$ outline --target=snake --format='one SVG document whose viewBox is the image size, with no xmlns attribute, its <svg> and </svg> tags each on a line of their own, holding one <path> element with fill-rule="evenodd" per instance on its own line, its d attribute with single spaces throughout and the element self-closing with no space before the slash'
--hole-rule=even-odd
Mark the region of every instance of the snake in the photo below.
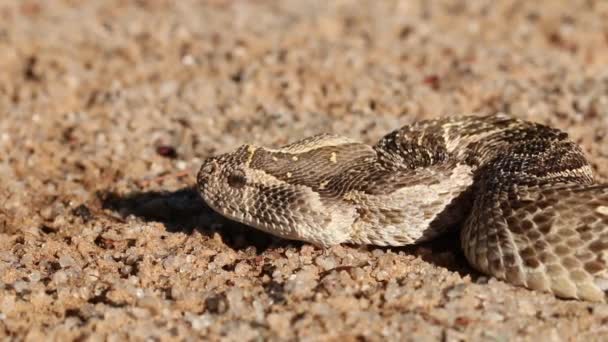
<svg viewBox="0 0 608 342">
<path fill-rule="evenodd" d="M 476 115 L 448 116 L 411 123 L 386 135 L 373 146 L 335 134 L 318 134 L 275 149 L 246 143 L 232 152 L 210 157 L 204 160 L 197 176 L 197 189 L 206 204 L 222 216 L 285 239 L 300 240 L 322 247 L 340 244 L 391 246 L 411 245 L 431 240 L 449 231 L 459 230 L 460 245 L 469 264 L 477 271 L 515 285 L 565 298 L 606 303 L 608 288 L 608 185 L 600 183 L 582 149 L 561 130 L 501 113 L 482 116 Z"/>
</svg>

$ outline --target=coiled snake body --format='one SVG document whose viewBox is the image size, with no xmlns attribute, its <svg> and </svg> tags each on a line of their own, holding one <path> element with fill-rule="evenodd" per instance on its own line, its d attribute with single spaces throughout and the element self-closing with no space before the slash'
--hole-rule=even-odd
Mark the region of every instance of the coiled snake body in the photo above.
<svg viewBox="0 0 608 342">
<path fill-rule="evenodd" d="M 415 123 L 393 131 L 372 147 L 344 137 L 326 134 L 310 137 L 277 149 L 245 145 L 233 152 L 210 158 L 203 163 L 197 178 L 200 193 L 207 204 L 222 215 L 281 237 L 306 241 L 322 246 L 343 243 L 399 246 L 429 240 L 453 227 L 461 227 L 461 245 L 470 264 L 480 271 L 511 283 L 563 297 L 605 302 L 608 289 L 608 185 L 596 183 L 590 166 L 579 147 L 562 131 L 500 114 L 485 117 L 469 116 L 453 117 Z"/>
</svg>

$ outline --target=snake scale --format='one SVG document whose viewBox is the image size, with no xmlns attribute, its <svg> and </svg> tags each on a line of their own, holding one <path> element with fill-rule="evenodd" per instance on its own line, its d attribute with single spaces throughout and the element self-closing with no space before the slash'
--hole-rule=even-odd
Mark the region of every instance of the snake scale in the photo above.
<svg viewBox="0 0 608 342">
<path fill-rule="evenodd" d="M 301 240 L 321 246 L 343 243 L 400 246 L 429 240 L 457 226 L 460 230 L 461 245 L 468 262 L 479 271 L 520 286 L 551 293 L 559 297 L 604 302 L 608 288 L 608 184 L 599 184 L 594 178 L 592 170 L 581 149 L 563 131 L 501 114 L 486 116 L 449 117 L 417 122 L 389 133 L 373 146 L 332 134 L 315 135 L 277 149 L 245 145 L 232 152 L 206 159 L 197 176 L 198 188 L 204 201 L 214 210 L 227 217 L 283 238 Z"/>
</svg>

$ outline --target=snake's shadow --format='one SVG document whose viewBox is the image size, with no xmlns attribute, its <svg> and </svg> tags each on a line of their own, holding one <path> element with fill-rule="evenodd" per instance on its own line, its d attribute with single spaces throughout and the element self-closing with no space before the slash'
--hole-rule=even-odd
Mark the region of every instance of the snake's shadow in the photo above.
<svg viewBox="0 0 608 342">
<path fill-rule="evenodd" d="M 403 251 L 408 254 L 420 257 L 421 259 L 438 267 L 447 269 L 453 272 L 457 272 L 461 276 L 470 276 L 473 281 L 480 281 L 485 280 L 485 277 L 470 266 L 462 250 L 460 243 L 460 229 L 455 229 L 430 241 L 425 242 L 417 245 L 412 245 L 400 247 L 392 247 L 391 249 L 397 251 Z"/>
<path fill-rule="evenodd" d="M 123 217 L 132 215 L 146 222 L 159 222 L 163 224 L 168 232 L 192 234 L 195 230 L 203 235 L 213 238 L 214 234 L 219 234 L 222 240 L 226 245 L 235 250 L 241 250 L 254 247 L 258 254 L 272 247 L 283 247 L 301 243 L 277 238 L 233 221 L 229 220 L 214 212 L 202 199 L 194 187 L 186 187 L 175 191 L 158 191 L 136 192 L 124 195 L 109 191 L 100 192 L 98 196 L 104 209 L 108 209 L 117 213 Z"/>
<path fill-rule="evenodd" d="M 216 213 L 203 201 L 194 187 L 186 187 L 175 191 L 157 191 L 139 192 L 123 195 L 109 191 L 102 192 L 98 194 L 102 207 L 113 211 L 124 217 L 132 215 L 146 222 L 160 222 L 164 224 L 168 232 L 179 232 L 190 234 L 195 230 L 206 236 L 211 237 L 215 234 L 219 234 L 226 245 L 236 250 L 243 250 L 248 248 L 255 247 L 256 253 L 260 254 L 270 248 L 280 248 L 290 246 L 301 246 L 303 242 L 281 239 L 227 219 Z M 454 231 L 432 241 L 413 246 L 395 247 L 386 247 L 368 246 L 358 247 L 369 250 L 378 249 L 400 251 L 416 256 L 434 265 L 458 273 L 462 276 L 468 275 L 475 280 L 480 276 L 468 265 L 460 246 L 458 232 Z"/>
</svg>

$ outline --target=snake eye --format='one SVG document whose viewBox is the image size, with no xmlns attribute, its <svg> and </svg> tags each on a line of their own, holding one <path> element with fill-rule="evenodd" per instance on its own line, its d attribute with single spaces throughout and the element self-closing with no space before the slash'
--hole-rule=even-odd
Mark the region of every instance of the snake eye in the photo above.
<svg viewBox="0 0 608 342">
<path fill-rule="evenodd" d="M 247 179 L 244 172 L 241 170 L 236 170 L 229 175 L 227 179 L 228 183 L 231 187 L 239 189 L 240 188 L 244 187 L 247 183 Z"/>
</svg>

